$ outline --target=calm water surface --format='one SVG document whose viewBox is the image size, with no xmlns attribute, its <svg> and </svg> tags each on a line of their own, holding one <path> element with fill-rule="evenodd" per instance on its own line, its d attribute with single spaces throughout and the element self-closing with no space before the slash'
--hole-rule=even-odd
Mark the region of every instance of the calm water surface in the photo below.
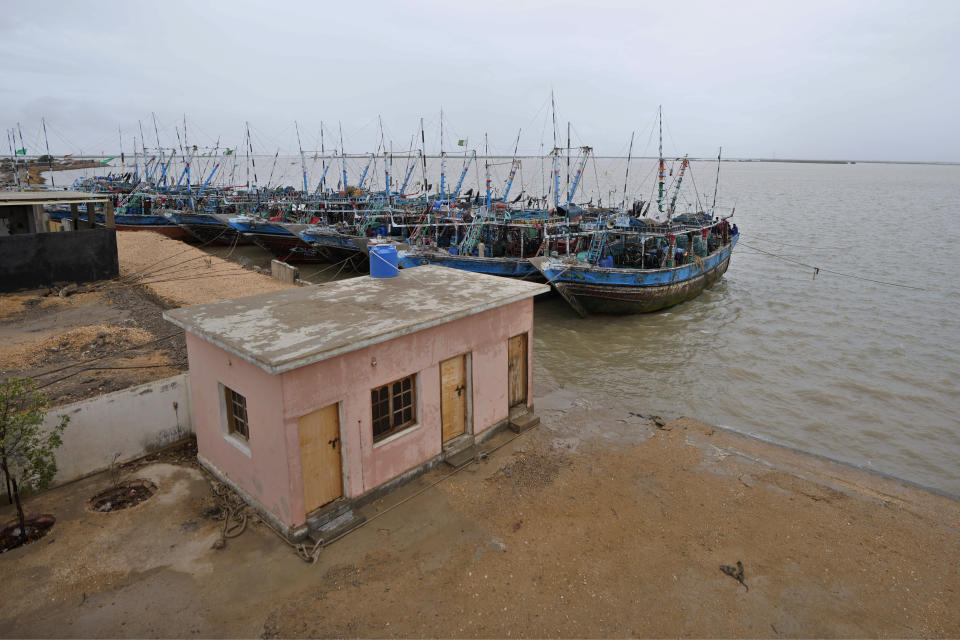
<svg viewBox="0 0 960 640">
<path fill-rule="evenodd" d="M 655 315 L 578 319 L 558 297 L 536 305 L 535 345 L 539 368 L 559 383 L 587 390 L 596 402 L 608 398 L 633 398 L 638 411 L 690 416 L 893 475 L 954 494 L 960 494 L 960 288 L 957 283 L 960 240 L 960 167 L 880 165 L 723 164 L 722 191 L 737 199 L 735 220 L 743 232 L 725 279 L 694 300 Z M 822 273 L 814 280 L 812 270 L 759 254 L 747 245 L 814 265 L 877 280 L 908 284 L 924 290 L 888 286 Z"/>
</svg>

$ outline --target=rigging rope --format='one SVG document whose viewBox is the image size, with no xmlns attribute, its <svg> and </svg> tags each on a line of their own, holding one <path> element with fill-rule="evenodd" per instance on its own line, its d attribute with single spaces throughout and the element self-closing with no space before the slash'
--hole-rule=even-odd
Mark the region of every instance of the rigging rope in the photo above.
<svg viewBox="0 0 960 640">
<path fill-rule="evenodd" d="M 911 285 L 878 280 L 852 274 L 845 273 L 813 265 L 791 258 L 773 253 L 753 246 L 741 240 L 739 244 L 757 252 L 783 261 L 803 266 L 814 270 L 814 278 L 821 272 L 828 273 L 842 277 L 851 278 L 883 285 L 922 291 L 929 291 L 929 289 Z"/>
</svg>

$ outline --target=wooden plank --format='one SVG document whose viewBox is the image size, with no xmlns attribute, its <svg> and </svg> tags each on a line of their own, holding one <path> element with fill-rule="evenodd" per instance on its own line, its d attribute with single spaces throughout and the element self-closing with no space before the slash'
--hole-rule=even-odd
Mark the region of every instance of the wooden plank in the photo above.
<svg viewBox="0 0 960 640">
<path fill-rule="evenodd" d="M 272 277 L 286 283 L 294 284 L 299 277 L 299 270 L 298 268 L 278 260 L 271 260 L 271 273 Z"/>
<path fill-rule="evenodd" d="M 339 405 L 335 403 L 299 418 L 299 435 L 301 455 L 302 479 L 306 512 L 308 513 L 342 496 L 342 466 L 339 418 Z"/>
<path fill-rule="evenodd" d="M 442 432 L 442 441 L 445 442 L 464 433 L 466 429 L 467 393 L 466 376 L 466 355 L 460 355 L 440 363 Z"/>
<path fill-rule="evenodd" d="M 510 338 L 508 349 L 508 371 L 509 405 L 511 407 L 521 404 L 526 404 L 527 396 L 527 334 L 525 333 Z"/>
</svg>

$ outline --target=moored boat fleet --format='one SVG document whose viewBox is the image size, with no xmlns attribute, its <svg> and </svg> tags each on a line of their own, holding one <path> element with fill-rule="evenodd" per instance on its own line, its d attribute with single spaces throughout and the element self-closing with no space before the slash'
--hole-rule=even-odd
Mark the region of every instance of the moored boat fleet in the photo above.
<svg viewBox="0 0 960 640">
<path fill-rule="evenodd" d="M 511 190 L 522 160 L 513 156 L 508 177 L 496 194 L 487 155 L 484 188 L 461 190 L 476 153 L 464 154 L 463 168 L 452 188 L 446 180 L 446 156 L 442 153 L 439 185 L 429 185 L 425 152 L 404 155 L 382 154 L 383 185 L 364 187 L 377 154 L 370 154 L 361 175 L 349 176 L 345 153 L 323 158 L 323 174 L 311 190 L 302 151 L 303 179 L 300 187 L 264 188 L 248 181 L 241 185 L 212 183 L 219 163 L 198 184 L 190 181 L 190 158 L 176 183 L 168 175 L 162 157 L 146 160 L 135 172 L 78 179 L 72 187 L 86 191 L 110 193 L 115 205 L 115 228 L 150 230 L 193 243 L 227 245 L 255 243 L 283 261 L 343 263 L 359 270 L 369 258 L 370 243 L 396 243 L 400 268 L 431 264 L 505 277 L 548 282 L 579 315 L 653 312 L 690 299 L 723 276 L 740 233 L 729 219 L 734 213 L 716 206 L 719 164 L 712 203 L 680 196 L 689 162 L 685 156 L 675 176 L 661 152 L 650 197 L 628 198 L 625 177 L 623 198 L 615 205 L 600 206 L 577 195 L 592 148 L 580 146 L 565 188 L 560 185 L 560 162 L 565 150 L 557 147 L 540 161 L 552 163 L 550 186 L 537 198 L 522 192 L 511 199 Z M 396 160 L 407 161 L 399 184 L 393 183 L 390 169 Z M 340 159 L 337 188 L 327 184 L 327 173 Z M 49 210 L 53 220 L 71 216 L 69 210 Z M 411 188 L 411 175 L 420 166 L 423 178 Z M 569 167 L 574 153 L 568 148 L 566 158 Z"/>
</svg>

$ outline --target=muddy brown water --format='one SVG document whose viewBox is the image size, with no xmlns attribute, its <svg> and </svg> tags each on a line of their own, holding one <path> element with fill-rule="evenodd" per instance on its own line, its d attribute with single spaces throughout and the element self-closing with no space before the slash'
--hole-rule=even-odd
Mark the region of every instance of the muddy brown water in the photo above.
<svg viewBox="0 0 960 640">
<path fill-rule="evenodd" d="M 694 300 L 662 312 L 638 316 L 578 318 L 555 296 L 539 300 L 536 306 L 535 344 L 538 373 L 556 384 L 581 390 L 595 402 L 628 399 L 640 412 L 691 417 L 871 469 L 960 496 L 960 364 L 960 287 L 957 283 L 960 240 L 960 166 L 876 164 L 835 165 L 770 163 L 723 163 L 719 199 L 735 209 L 742 236 L 724 280 Z M 586 179 L 584 194 L 610 197 L 622 177 L 623 161 L 606 159 Z M 712 198 L 713 165 L 695 163 L 691 179 L 706 199 Z M 237 247 L 229 259 L 243 256 L 266 267 L 270 257 L 255 247 Z M 650 180 L 649 163 L 634 162 L 630 181 Z M 303 267 L 304 276 L 321 283 L 329 272 L 320 265 Z M 536 170 L 526 177 L 526 190 L 535 192 Z M 797 262 L 822 268 L 815 279 L 813 269 Z M 830 270 L 863 278 L 841 277 Z M 220 256 L 230 250 L 212 249 Z M 870 280 L 908 285 L 892 286 Z"/>
</svg>

